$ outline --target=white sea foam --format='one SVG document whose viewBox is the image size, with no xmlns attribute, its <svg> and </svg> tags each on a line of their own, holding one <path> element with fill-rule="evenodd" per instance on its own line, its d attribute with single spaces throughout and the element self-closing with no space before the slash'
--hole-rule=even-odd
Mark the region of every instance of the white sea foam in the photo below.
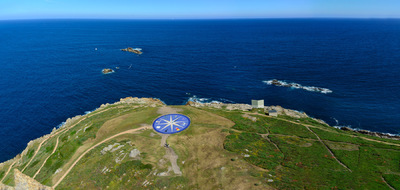
<svg viewBox="0 0 400 190">
<path fill-rule="evenodd" d="M 342 127 L 346 127 L 352 129 L 353 129 L 351 125 L 335 125 L 332 127 L 339 129 L 344 128 Z"/>
<path fill-rule="evenodd" d="M 84 114 L 85 115 L 92 113 L 92 111 L 85 111 Z"/>
<path fill-rule="evenodd" d="M 234 103 L 236 102 L 223 98 L 208 98 L 198 97 L 195 95 L 191 96 L 193 97 L 189 97 L 186 103 L 189 101 L 200 103 Z"/>
<path fill-rule="evenodd" d="M 57 129 L 64 127 L 64 126 L 66 123 L 67 122 L 63 122 L 56 126 Z M 96 110 L 98 108 L 94 109 L 90 111 L 85 111 L 84 114 L 85 115 L 89 114 Z"/>
<path fill-rule="evenodd" d="M 57 129 L 63 127 L 64 126 L 66 122 L 64 122 L 60 123 L 60 124 L 56 126 Z"/>
<path fill-rule="evenodd" d="M 327 88 L 324 88 L 312 86 L 302 86 L 301 84 L 295 83 L 289 83 L 287 82 L 274 79 L 273 80 L 263 81 L 263 83 L 265 83 L 269 85 L 273 85 L 278 86 L 288 87 L 296 89 L 301 89 L 314 92 L 319 92 L 325 94 L 332 93 L 333 91 Z"/>
<path fill-rule="evenodd" d="M 99 108 L 95 108 L 95 109 L 87 111 L 84 112 L 84 115 L 87 115 L 97 110 Z"/>
</svg>

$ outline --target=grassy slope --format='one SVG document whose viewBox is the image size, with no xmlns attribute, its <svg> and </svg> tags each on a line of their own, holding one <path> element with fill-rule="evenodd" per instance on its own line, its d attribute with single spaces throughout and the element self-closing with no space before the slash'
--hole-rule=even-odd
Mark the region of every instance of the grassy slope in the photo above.
<svg viewBox="0 0 400 190">
<path fill-rule="evenodd" d="M 236 132 L 227 137 L 225 144 L 228 149 L 234 152 L 243 153 L 248 150 L 252 152 L 257 151 L 257 154 L 250 154 L 250 157 L 244 159 L 249 162 L 269 170 L 269 174 L 273 175 L 275 180 L 271 184 L 277 188 L 298 189 L 388 189 L 390 188 L 382 181 L 382 175 L 390 185 L 398 188 L 400 175 L 400 147 L 388 144 L 383 144 L 386 142 L 400 145 L 400 142 L 392 140 L 377 138 L 351 132 L 345 132 L 319 123 L 307 118 L 303 119 L 291 118 L 286 116 L 277 118 L 260 117 L 255 124 L 261 124 L 256 127 L 246 128 L 240 126 L 244 123 L 250 122 L 250 120 L 239 116 L 242 113 L 234 112 L 228 112 L 211 109 L 206 109 L 231 119 L 237 123 L 233 128 L 244 131 L 240 133 Z M 335 161 L 324 146 L 303 129 L 304 127 L 300 125 L 289 124 L 281 119 L 299 122 L 303 124 L 310 125 L 310 129 L 316 133 L 331 150 L 338 159 L 354 171 L 350 173 Z M 270 131 L 269 139 L 278 146 L 284 156 L 283 161 L 277 151 L 271 150 L 270 142 L 262 139 L 260 132 L 265 133 L 264 128 Z M 361 137 L 385 142 L 383 143 L 366 140 Z"/>
<path fill-rule="evenodd" d="M 271 187 L 282 189 L 390 189 L 382 179 L 395 188 L 399 188 L 400 170 L 400 146 L 398 141 L 377 138 L 348 131 L 342 131 L 317 122 L 309 118 L 296 119 L 285 116 L 274 118 L 247 113 L 258 118 L 256 122 L 244 117 L 243 112 L 204 108 L 200 109 L 186 106 L 173 106 L 192 119 L 192 124 L 187 130 L 169 137 L 167 141 L 179 157 L 177 163 L 183 173 L 183 176 L 175 176 L 171 170 L 168 176 L 156 176 L 163 172 L 168 172 L 169 162 L 165 157 L 165 149 L 159 145 L 161 137 L 150 129 L 136 134 L 127 134 L 111 140 L 90 151 L 67 176 L 59 185 L 57 189 L 97 189 L 101 188 L 136 189 L 162 189 L 166 187 L 170 189 L 266 189 Z M 51 185 L 62 175 L 80 154 L 95 144 L 110 136 L 130 129 L 137 128 L 144 124 L 150 125 L 158 115 L 157 108 L 145 108 L 134 105 L 112 106 L 100 114 L 92 113 L 72 128 L 49 139 L 41 148 L 24 173 L 32 177 L 48 156 L 49 158 L 35 179 L 44 184 Z M 39 143 L 34 143 L 13 168 L 21 169 L 28 163 Z M 117 151 L 101 154 L 102 148 L 119 143 L 124 146 Z M 141 151 L 140 160 L 128 157 L 129 153 L 133 148 Z M 353 171 L 349 172 L 332 157 L 329 150 L 344 164 Z M 12 170 L 3 182 L 13 186 Z M 0 170 L 0 177 L 5 173 L 9 165 L 5 164 Z M 55 153 L 50 156 L 58 137 L 59 145 Z M 323 140 L 318 141 L 316 134 Z M 56 175 L 58 169 L 63 169 Z"/>
</svg>

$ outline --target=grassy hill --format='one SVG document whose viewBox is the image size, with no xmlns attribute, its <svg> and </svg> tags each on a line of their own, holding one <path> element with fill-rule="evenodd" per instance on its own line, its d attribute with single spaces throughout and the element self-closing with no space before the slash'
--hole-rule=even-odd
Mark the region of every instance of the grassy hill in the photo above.
<svg viewBox="0 0 400 190">
<path fill-rule="evenodd" d="M 3 184 L 0 188 L 11 189 L 19 184 L 20 179 L 13 174 L 19 171 L 43 185 L 57 189 L 394 189 L 400 189 L 400 141 L 374 137 L 354 132 L 336 129 L 309 117 L 293 117 L 283 114 L 276 117 L 266 116 L 261 109 L 246 111 L 229 109 L 225 106 L 165 106 L 160 101 L 153 99 L 126 98 L 117 103 L 103 106 L 89 114 L 69 119 L 64 126 L 41 138 L 30 142 L 25 151 L 13 159 L 0 165 L 0 179 Z M 157 117 L 169 113 L 180 113 L 189 116 L 192 122 L 189 128 L 177 134 L 169 135 L 161 135 L 152 130 L 151 124 Z M 171 148 L 163 147 L 166 141 Z"/>
</svg>

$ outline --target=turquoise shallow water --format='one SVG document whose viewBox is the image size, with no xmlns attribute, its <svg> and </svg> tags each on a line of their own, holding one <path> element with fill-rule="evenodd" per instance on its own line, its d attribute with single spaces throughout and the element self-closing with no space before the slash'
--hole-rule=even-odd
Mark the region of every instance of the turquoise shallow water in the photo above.
<svg viewBox="0 0 400 190">
<path fill-rule="evenodd" d="M 21 152 L 29 141 L 48 133 L 55 127 L 68 118 L 94 109 L 102 104 L 118 101 L 122 97 L 131 96 L 159 98 L 168 104 L 182 104 L 195 96 L 202 101 L 249 103 L 251 99 L 264 99 L 266 105 L 277 105 L 306 112 L 311 116 L 320 118 L 333 125 L 342 125 L 382 132 L 400 134 L 400 127 L 397 122 L 400 117 L 400 81 L 398 75 L 400 68 L 400 20 L 383 20 L 287 19 L 260 20 L 52 20 L 0 21 L 0 129 L 0 162 L 9 159 Z M 305 88 L 278 87 L 265 82 L 273 79 L 298 84 Z M 142 48 L 144 53 L 140 56 L 118 50 L 129 46 Z M 114 74 L 102 75 L 101 69 L 120 67 Z M 313 87 L 327 88 L 333 93 L 323 93 L 312 91 Z"/>
</svg>

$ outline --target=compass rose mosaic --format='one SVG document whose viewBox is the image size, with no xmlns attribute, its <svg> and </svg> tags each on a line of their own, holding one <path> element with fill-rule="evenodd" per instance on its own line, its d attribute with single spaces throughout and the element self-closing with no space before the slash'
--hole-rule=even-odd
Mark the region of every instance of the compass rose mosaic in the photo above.
<svg viewBox="0 0 400 190">
<path fill-rule="evenodd" d="M 169 115 L 164 115 L 157 118 L 153 123 L 153 129 L 158 132 L 160 133 L 167 134 L 172 134 L 180 132 L 186 129 L 190 125 L 190 121 L 189 117 L 186 116 L 181 114 L 167 114 Z"/>
</svg>

